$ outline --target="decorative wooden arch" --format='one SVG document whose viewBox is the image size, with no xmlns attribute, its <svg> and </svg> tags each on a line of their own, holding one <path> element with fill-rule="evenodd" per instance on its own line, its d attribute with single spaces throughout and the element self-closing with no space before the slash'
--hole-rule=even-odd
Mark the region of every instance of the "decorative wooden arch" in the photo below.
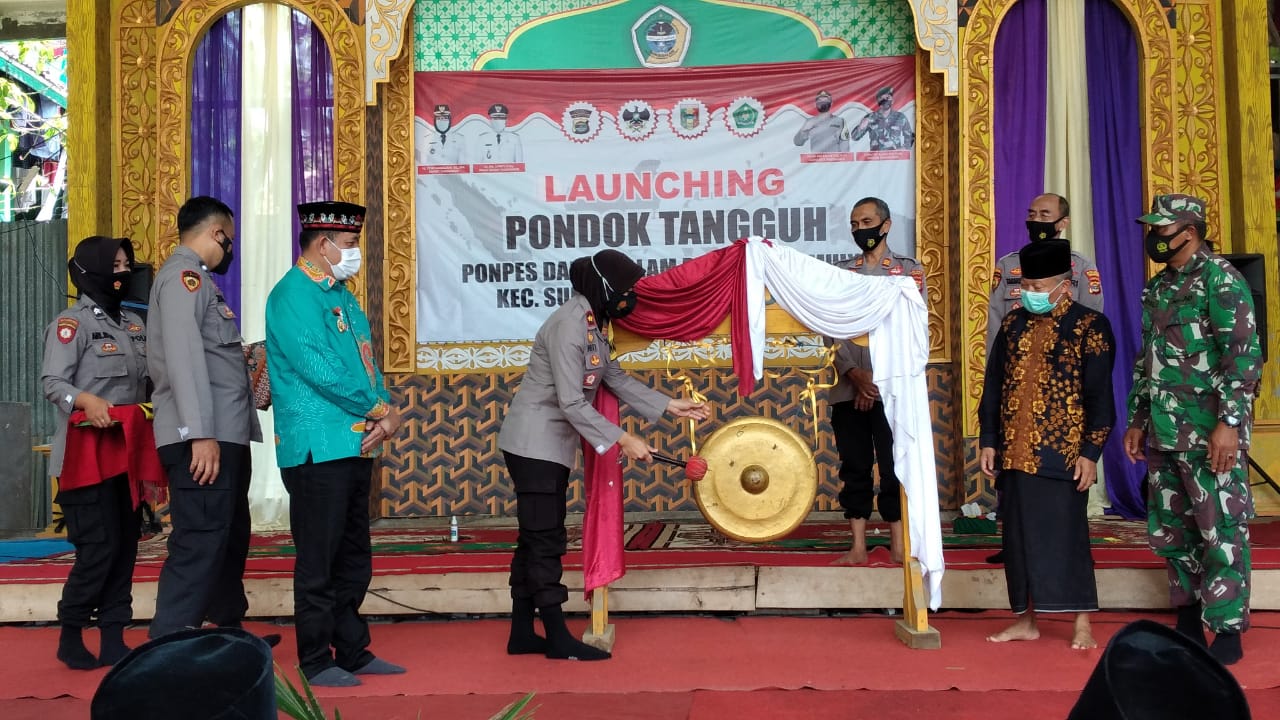
<svg viewBox="0 0 1280 720">
<path fill-rule="evenodd" d="M 993 58 L 995 41 L 1003 18 L 1018 0 L 976 0 L 961 35 L 960 152 L 960 267 L 964 269 L 959 280 L 960 355 L 959 360 L 965 437 L 977 436 L 976 415 L 984 378 L 986 315 L 994 257 L 993 107 L 994 103 Z M 1171 190 L 1177 185 L 1178 153 L 1174 130 L 1177 119 L 1175 113 L 1174 72 L 1179 63 L 1175 56 L 1174 30 L 1170 27 L 1167 9 L 1157 0 L 1112 0 L 1128 16 L 1139 44 L 1143 162 L 1143 173 L 1146 197 Z M 1210 204 L 1216 204 L 1218 193 L 1215 181 Z"/>
</svg>

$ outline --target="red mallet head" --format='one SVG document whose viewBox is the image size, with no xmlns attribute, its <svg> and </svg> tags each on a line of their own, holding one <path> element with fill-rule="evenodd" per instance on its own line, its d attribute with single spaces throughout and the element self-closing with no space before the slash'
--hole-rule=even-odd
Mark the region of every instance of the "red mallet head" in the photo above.
<svg viewBox="0 0 1280 720">
<path fill-rule="evenodd" d="M 708 469 L 708 465 L 706 460 L 699 456 L 693 455 L 685 462 L 685 474 L 691 481 L 700 481 L 706 474 Z"/>
</svg>

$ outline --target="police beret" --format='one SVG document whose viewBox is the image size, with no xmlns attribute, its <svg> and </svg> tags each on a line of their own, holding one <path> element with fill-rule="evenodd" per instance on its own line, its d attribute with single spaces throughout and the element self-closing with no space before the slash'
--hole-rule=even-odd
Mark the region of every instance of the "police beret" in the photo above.
<svg viewBox="0 0 1280 720">
<path fill-rule="evenodd" d="M 91 720 L 263 720 L 276 718 L 275 680 L 270 646 L 263 639 L 236 627 L 185 630 L 164 636 L 136 648 L 106 673 L 91 702 Z"/>
</svg>

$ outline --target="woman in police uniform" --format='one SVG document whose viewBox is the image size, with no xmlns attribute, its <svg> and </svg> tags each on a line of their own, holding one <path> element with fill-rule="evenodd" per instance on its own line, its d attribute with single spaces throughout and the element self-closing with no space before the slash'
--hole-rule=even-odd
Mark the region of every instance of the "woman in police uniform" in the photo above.
<svg viewBox="0 0 1280 720">
<path fill-rule="evenodd" d="M 569 595 L 561 582 L 562 558 L 566 550 L 566 493 L 571 468 L 576 464 L 579 447 L 587 444 L 602 456 L 616 444 L 625 457 L 641 462 L 651 461 L 651 449 L 645 441 L 623 430 L 596 411 L 592 403 L 600 385 L 607 385 L 618 397 L 652 423 L 667 413 L 680 418 L 706 419 L 708 412 L 701 403 L 669 397 L 628 376 L 611 356 L 603 327 L 612 319 L 622 317 L 635 308 L 634 284 L 645 274 L 642 267 L 617 250 L 606 250 L 572 262 L 569 275 L 574 294 L 546 320 L 536 335 L 524 379 L 509 408 L 498 439 L 516 493 L 519 530 L 509 581 L 513 600 L 512 625 L 508 645 L 508 654 L 541 654 L 554 659 L 601 660 L 611 655 L 577 641 L 567 630 L 561 607 Z M 545 640 L 534 632 L 535 607 L 546 632 Z"/>
<path fill-rule="evenodd" d="M 56 477 L 62 474 L 69 416 L 74 410 L 82 410 L 95 428 L 111 426 L 110 407 L 147 400 L 146 335 L 141 317 L 121 307 L 128 290 L 134 254 L 130 239 L 95 236 L 81 240 L 68 264 L 70 279 L 80 293 L 77 303 L 61 313 L 46 329 L 42 377 L 43 394 L 58 408 L 58 422 L 50 457 L 49 474 Z M 62 631 L 56 657 L 75 670 L 114 664 L 129 652 L 123 640 L 123 627 L 132 620 L 131 585 L 141 522 L 138 508 L 134 507 L 127 475 L 122 474 L 88 486 L 60 490 L 57 498 L 66 522 L 69 541 L 76 547 L 76 557 L 57 608 Z M 96 616 L 102 638 L 97 658 L 84 645 L 81 632 Z"/>
</svg>

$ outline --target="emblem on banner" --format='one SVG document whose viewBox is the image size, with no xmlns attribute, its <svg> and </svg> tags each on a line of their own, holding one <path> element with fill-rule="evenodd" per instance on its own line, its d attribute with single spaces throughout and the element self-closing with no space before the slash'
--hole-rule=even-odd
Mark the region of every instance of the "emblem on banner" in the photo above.
<svg viewBox="0 0 1280 720">
<path fill-rule="evenodd" d="M 645 140 L 653 134 L 657 124 L 656 111 L 646 102 L 639 99 L 626 102 L 620 109 L 617 116 L 617 126 L 620 134 L 630 140 L 637 141 Z"/>
<path fill-rule="evenodd" d="M 710 125 L 710 113 L 705 104 L 699 100 L 691 98 L 683 98 L 670 112 L 671 129 L 677 136 L 687 139 L 699 137 L 706 132 Z"/>
<path fill-rule="evenodd" d="M 765 117 L 764 106 L 756 98 L 745 96 L 734 99 L 727 107 L 724 117 L 727 128 L 734 135 L 745 138 L 750 137 L 760 132 L 764 125 Z"/>
<path fill-rule="evenodd" d="M 671 67 L 680 66 L 685 59 L 691 40 L 691 27 L 687 21 L 673 10 L 663 5 L 657 5 L 638 19 L 632 27 L 633 46 L 640 63 L 645 67 Z"/>
<path fill-rule="evenodd" d="M 595 139 L 602 126 L 601 116 L 595 106 L 588 102 L 578 101 L 569 105 L 562 115 L 562 131 L 567 138 L 577 143 L 585 143 Z"/>
</svg>

